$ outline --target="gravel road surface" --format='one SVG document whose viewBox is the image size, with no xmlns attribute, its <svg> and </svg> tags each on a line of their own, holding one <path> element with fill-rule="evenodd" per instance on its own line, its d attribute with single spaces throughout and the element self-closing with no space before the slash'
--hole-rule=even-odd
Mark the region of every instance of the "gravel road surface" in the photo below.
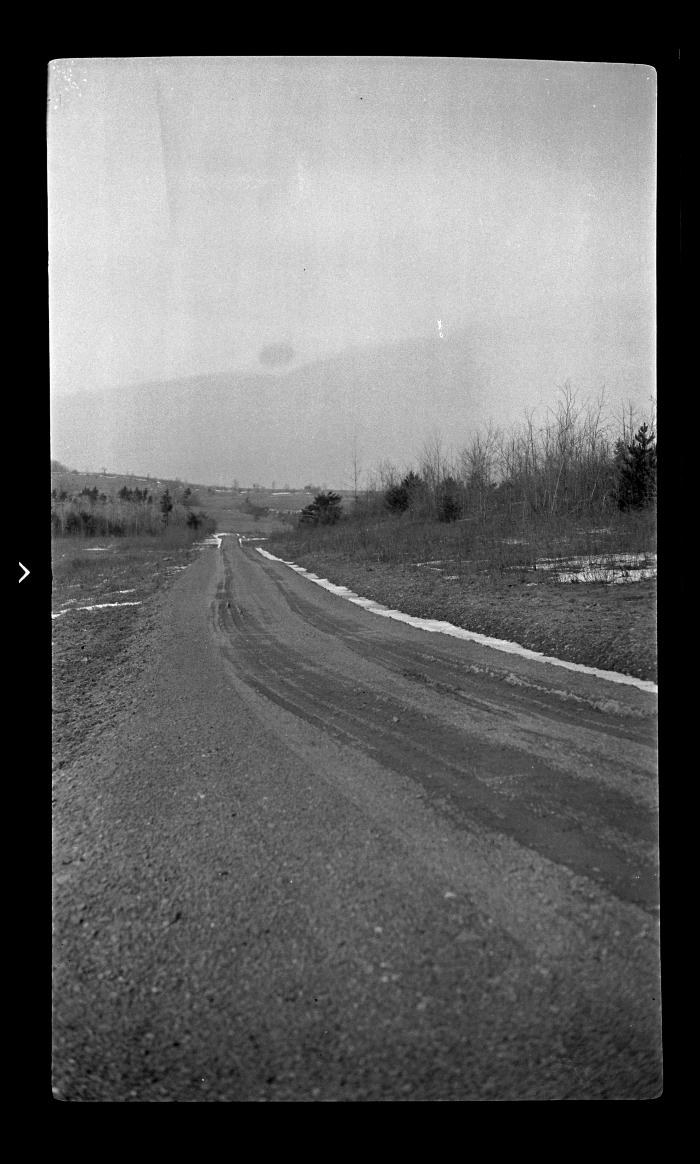
<svg viewBox="0 0 700 1164">
<path fill-rule="evenodd" d="M 103 730 L 57 774 L 54 816 L 54 1096 L 67 1101 L 167 1102 L 650 1099 L 661 1092 L 657 837 L 656 698 L 653 694 L 392 622 L 351 605 L 271 560 L 232 532 L 202 552 L 157 599 L 129 692 Z"/>
</svg>

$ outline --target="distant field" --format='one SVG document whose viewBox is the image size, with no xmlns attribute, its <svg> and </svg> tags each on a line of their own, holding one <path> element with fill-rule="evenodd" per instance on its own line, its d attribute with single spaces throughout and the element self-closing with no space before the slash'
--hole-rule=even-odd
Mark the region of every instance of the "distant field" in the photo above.
<svg viewBox="0 0 700 1164">
<path fill-rule="evenodd" d="M 250 490 L 247 494 L 252 504 L 268 508 L 281 513 L 297 512 L 313 501 L 314 494 L 301 490 L 288 491 Z M 240 497 L 242 502 L 245 498 L 245 494 Z"/>
<path fill-rule="evenodd" d="M 129 474 L 86 472 L 62 469 L 57 470 L 51 469 L 51 488 L 63 489 L 68 493 L 79 492 L 84 488 L 96 488 L 108 495 L 116 493 L 123 487 L 145 489 L 152 491 L 167 487 L 171 489 L 178 486 L 185 486 L 189 483 L 171 479 L 152 476 L 141 476 Z M 191 488 L 207 488 L 190 485 Z"/>
<path fill-rule="evenodd" d="M 260 511 L 258 519 L 262 519 L 262 511 L 266 511 L 266 516 L 270 519 L 278 518 L 282 522 L 293 522 L 294 516 L 312 502 L 316 493 L 302 490 L 276 491 L 265 489 L 236 490 L 211 487 L 199 487 L 197 491 L 200 502 L 208 514 L 216 520 L 226 520 L 240 514 L 240 519 L 251 516 L 251 506 Z M 352 494 L 344 494 L 338 490 L 343 499 L 343 507 L 347 513 L 351 510 L 354 500 Z"/>
<path fill-rule="evenodd" d="M 302 490 L 254 490 L 246 491 L 241 496 L 241 500 L 245 499 L 246 493 L 253 504 L 266 507 L 273 511 L 281 513 L 292 513 L 299 512 L 312 502 L 317 493 L 322 492 L 320 488 L 312 491 Z M 341 490 L 333 490 L 343 498 L 343 505 L 346 510 L 352 506 L 354 496 Z"/>
</svg>

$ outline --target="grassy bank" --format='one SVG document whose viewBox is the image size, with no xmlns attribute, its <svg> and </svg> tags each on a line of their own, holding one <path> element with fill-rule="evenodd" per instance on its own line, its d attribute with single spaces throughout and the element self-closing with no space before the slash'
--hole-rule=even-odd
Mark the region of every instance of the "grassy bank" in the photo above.
<svg viewBox="0 0 700 1164">
<path fill-rule="evenodd" d="M 614 512 L 605 516 L 601 524 L 575 521 L 567 517 L 520 521 L 505 517 L 485 522 L 470 518 L 448 523 L 415 519 L 409 515 L 387 516 L 367 505 L 364 513 L 359 502 L 357 510 L 336 525 L 311 527 L 297 525 L 274 537 L 274 544 L 282 554 L 306 556 L 320 554 L 326 559 L 349 558 L 364 565 L 409 565 L 437 560 L 450 560 L 455 573 L 466 576 L 493 575 L 520 570 L 534 572 L 539 561 L 558 557 L 613 558 L 621 554 L 653 554 L 656 550 L 656 525 L 654 512 L 626 513 Z"/>
</svg>

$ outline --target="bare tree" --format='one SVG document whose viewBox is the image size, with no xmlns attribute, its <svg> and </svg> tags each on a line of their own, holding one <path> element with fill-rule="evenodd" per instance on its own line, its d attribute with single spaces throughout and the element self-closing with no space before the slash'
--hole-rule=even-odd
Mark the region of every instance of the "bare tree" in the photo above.
<svg viewBox="0 0 700 1164">
<path fill-rule="evenodd" d="M 440 487 L 446 471 L 446 459 L 442 437 L 438 430 L 434 429 L 425 440 L 420 455 L 420 474 L 432 503 L 436 506 Z"/>
<path fill-rule="evenodd" d="M 353 485 L 354 500 L 357 502 L 359 477 L 361 472 L 358 454 L 358 441 L 356 430 L 353 435 L 352 450 Z"/>
<path fill-rule="evenodd" d="M 500 434 L 490 420 L 485 434 L 476 431 L 467 447 L 463 448 L 459 456 L 458 468 L 455 474 L 462 482 L 468 507 L 482 522 L 486 516 L 489 496 L 494 482 L 498 444 Z"/>
</svg>

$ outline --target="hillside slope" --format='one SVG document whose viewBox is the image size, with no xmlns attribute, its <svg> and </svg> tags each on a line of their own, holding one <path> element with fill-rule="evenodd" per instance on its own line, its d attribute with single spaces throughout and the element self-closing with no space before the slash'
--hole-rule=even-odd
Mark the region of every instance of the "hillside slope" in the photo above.
<svg viewBox="0 0 700 1164">
<path fill-rule="evenodd" d="M 653 353 L 649 339 L 639 335 L 638 318 L 631 309 L 625 318 L 606 316 L 600 305 L 590 305 L 567 323 L 516 318 L 474 324 L 468 328 L 381 348 L 354 348 L 339 355 L 279 372 L 210 374 L 169 381 L 145 383 L 113 391 L 54 397 L 52 404 L 52 456 L 80 468 L 114 467 L 127 472 L 227 483 L 235 479 L 258 482 L 319 480 L 340 487 L 353 484 L 353 442 L 357 444 L 359 469 L 365 473 L 386 458 L 402 466 L 417 456 L 426 437 L 437 431 L 457 450 L 492 417 L 499 424 L 521 419 L 525 398 L 531 406 L 553 404 L 558 386 L 568 379 L 584 395 L 596 394 L 604 383 L 612 406 L 631 397 L 643 406 L 653 388 Z"/>
</svg>

